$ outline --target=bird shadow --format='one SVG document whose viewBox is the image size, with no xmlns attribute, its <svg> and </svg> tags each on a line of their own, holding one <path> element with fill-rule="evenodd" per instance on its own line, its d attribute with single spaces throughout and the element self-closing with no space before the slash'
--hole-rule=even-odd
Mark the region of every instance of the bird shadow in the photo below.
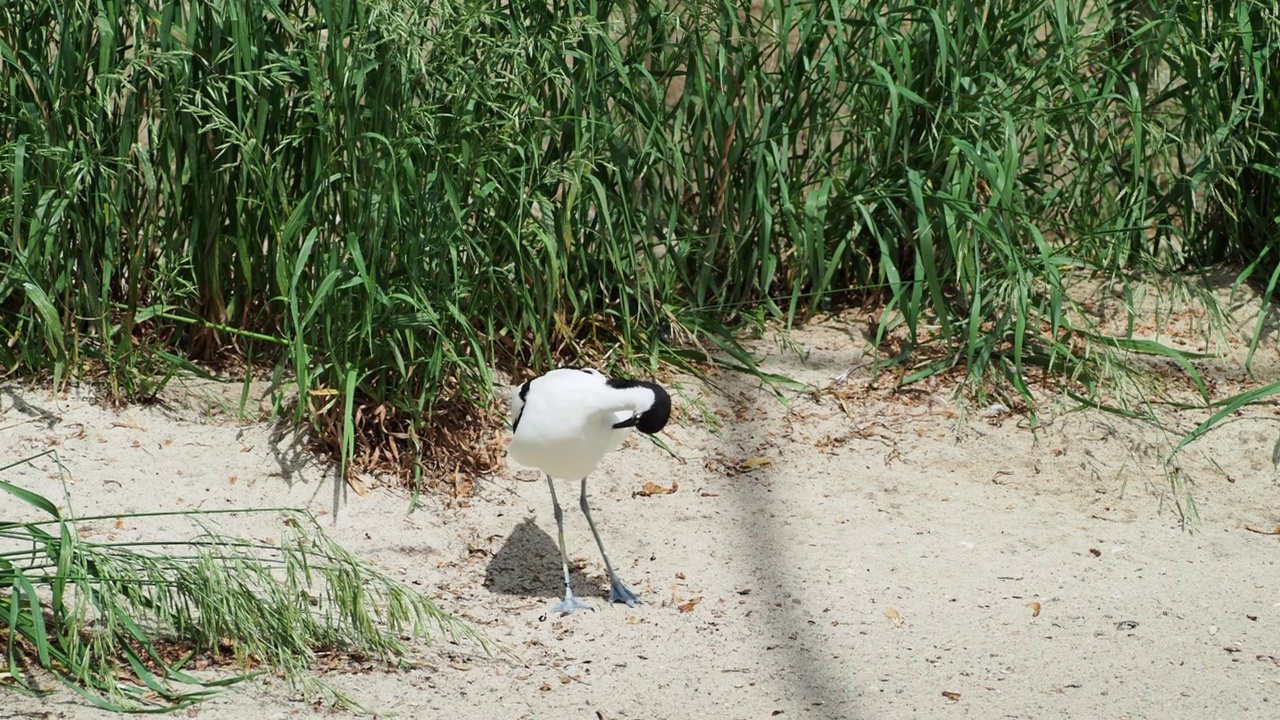
<svg viewBox="0 0 1280 720">
<path fill-rule="evenodd" d="M 492 557 L 486 569 L 483 586 L 493 593 L 528 597 L 549 598 L 559 597 L 563 591 L 563 573 L 558 545 L 552 537 L 540 528 L 532 518 L 526 518 L 516 526 L 503 544 Z M 585 573 L 580 563 L 570 560 L 570 579 L 574 595 L 578 597 L 607 597 L 608 580 L 602 575 Z"/>
</svg>

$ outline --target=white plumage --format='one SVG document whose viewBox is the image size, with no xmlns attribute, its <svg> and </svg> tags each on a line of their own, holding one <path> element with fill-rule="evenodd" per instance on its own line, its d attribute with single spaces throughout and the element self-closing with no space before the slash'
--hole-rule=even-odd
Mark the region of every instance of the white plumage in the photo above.
<svg viewBox="0 0 1280 720">
<path fill-rule="evenodd" d="M 580 505 L 602 554 L 611 582 L 610 601 L 633 605 L 640 600 L 617 578 L 598 534 L 587 503 L 586 479 L 606 454 L 620 446 L 634 428 L 649 434 L 657 433 L 665 426 L 670 414 L 670 397 L 664 389 L 651 382 L 610 378 L 593 369 L 561 368 L 527 381 L 513 394 L 511 405 L 512 439 L 508 447 L 509 457 L 519 464 L 537 468 L 547 475 L 558 529 L 565 584 L 565 600 L 554 608 L 562 613 L 588 607 L 574 598 L 571 590 L 563 532 L 563 512 L 557 500 L 553 479 L 581 480 Z"/>
</svg>

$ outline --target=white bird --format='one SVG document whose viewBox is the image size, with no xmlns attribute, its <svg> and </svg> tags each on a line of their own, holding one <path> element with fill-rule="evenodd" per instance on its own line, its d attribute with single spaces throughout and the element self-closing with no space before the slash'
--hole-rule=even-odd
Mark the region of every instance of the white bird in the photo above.
<svg viewBox="0 0 1280 720">
<path fill-rule="evenodd" d="M 570 584 L 569 566 L 564 537 L 563 512 L 556 496 L 554 479 L 581 480 L 580 504 L 603 558 L 611 582 L 610 603 L 623 602 L 632 607 L 641 600 L 616 576 L 591 515 L 587 499 L 586 479 L 607 453 L 621 445 L 633 428 L 652 435 L 662 430 L 669 418 L 671 407 L 669 394 L 657 384 L 643 381 L 611 378 L 593 369 L 561 368 L 531 379 L 520 386 L 511 401 L 512 439 L 508 447 L 508 456 L 519 464 L 536 468 L 546 474 L 551 494 L 564 575 L 565 597 L 553 610 L 564 613 L 591 607 L 574 598 Z"/>
</svg>

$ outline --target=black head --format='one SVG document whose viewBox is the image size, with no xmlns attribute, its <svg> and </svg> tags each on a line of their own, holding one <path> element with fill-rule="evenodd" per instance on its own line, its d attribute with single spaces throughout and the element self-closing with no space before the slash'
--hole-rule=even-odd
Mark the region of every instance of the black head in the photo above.
<svg viewBox="0 0 1280 720">
<path fill-rule="evenodd" d="M 671 404 L 670 397 L 666 390 L 655 383 L 644 381 L 625 379 L 611 378 L 606 382 L 610 388 L 625 389 L 641 387 L 651 390 L 655 398 L 650 407 L 642 412 L 633 420 L 616 425 L 614 427 L 626 427 L 633 424 L 641 432 L 652 435 L 661 431 L 668 422 L 671 411 Z"/>
</svg>

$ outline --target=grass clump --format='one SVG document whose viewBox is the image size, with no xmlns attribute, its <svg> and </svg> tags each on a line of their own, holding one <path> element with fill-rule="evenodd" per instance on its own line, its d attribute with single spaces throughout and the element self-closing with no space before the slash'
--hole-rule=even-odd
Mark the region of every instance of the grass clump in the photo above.
<svg viewBox="0 0 1280 720">
<path fill-rule="evenodd" d="M 0 490 L 13 520 L 0 521 L 0 686 L 37 695 L 49 691 L 41 681 L 51 676 L 102 708 L 126 711 L 168 710 L 198 702 L 223 685 L 265 672 L 278 673 L 305 691 L 356 706 L 357 701 L 337 693 L 312 674 L 319 653 L 398 663 L 410 653 L 406 640 L 465 639 L 487 649 L 487 640 L 424 597 L 358 559 L 331 540 L 310 515 L 295 511 L 259 511 L 279 514 L 280 542 L 265 543 L 227 537 L 209 528 L 217 513 L 199 511 L 119 516 L 132 521 L 174 514 L 190 519 L 196 532 L 189 538 L 143 543 L 99 543 L 80 538 L 80 524 L 117 516 L 77 517 L 59 510 L 48 498 L 0 480 Z M 193 669 L 210 661 L 225 666 L 211 675 Z"/>
<path fill-rule="evenodd" d="M 60 379 L 97 366 L 124 397 L 145 396 L 188 361 L 269 363 L 301 392 L 293 418 L 315 423 L 341 457 L 480 472 L 496 465 L 494 451 L 449 454 L 452 446 L 487 447 L 492 368 L 539 368 L 579 355 L 650 371 L 657 362 L 705 360 L 701 346 L 721 346 L 746 361 L 732 334 L 740 324 L 771 317 L 788 325 L 855 299 L 879 304 L 883 332 L 900 327 L 908 340 L 893 359 L 908 383 L 962 364 L 973 386 L 1027 394 L 1028 368 L 1068 381 L 1095 400 L 1114 379 L 1106 369 L 1148 345 L 1115 340 L 1082 309 L 1072 290 L 1082 277 L 1124 284 L 1133 276 L 1185 273 L 1232 261 L 1271 292 L 1277 282 L 1279 12 L 1262 0 L 1189 4 L 1172 0 L 906 3 L 662 0 L 485 3 L 478 0 L 250 0 L 174 4 L 140 0 L 82 6 L 37 0 L 0 10 L 0 305 L 6 317 L 0 362 L 8 371 L 45 371 Z"/>
</svg>

